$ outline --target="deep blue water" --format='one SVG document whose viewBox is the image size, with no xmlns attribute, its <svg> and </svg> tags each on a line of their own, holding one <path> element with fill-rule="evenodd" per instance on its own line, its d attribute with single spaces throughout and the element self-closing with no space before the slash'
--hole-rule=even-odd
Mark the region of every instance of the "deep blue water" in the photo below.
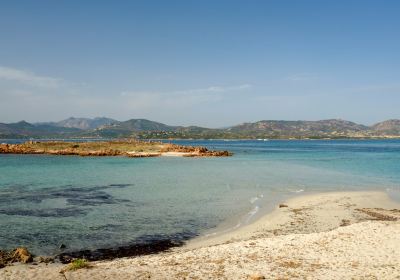
<svg viewBox="0 0 400 280">
<path fill-rule="evenodd" d="M 54 254 L 59 252 L 58 247 L 63 242 L 70 251 L 85 248 L 92 249 L 137 243 L 150 238 L 161 238 L 165 237 L 178 239 L 201 234 L 228 220 L 234 225 L 249 222 L 257 216 L 256 212 L 261 213 L 286 197 L 309 192 L 339 190 L 383 190 L 396 199 L 400 199 L 400 140 L 318 140 L 234 141 L 174 141 L 186 145 L 203 145 L 211 149 L 228 150 L 235 153 L 233 157 L 221 158 L 149 158 L 50 156 L 46 155 L 0 155 L 0 248 L 9 249 L 18 246 L 26 246 L 38 254 Z"/>
</svg>

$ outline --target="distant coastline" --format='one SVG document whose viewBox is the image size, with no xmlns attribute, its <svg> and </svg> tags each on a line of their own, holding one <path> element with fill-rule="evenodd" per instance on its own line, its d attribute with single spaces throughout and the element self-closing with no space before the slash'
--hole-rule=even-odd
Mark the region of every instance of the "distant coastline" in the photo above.
<svg viewBox="0 0 400 280">
<path fill-rule="evenodd" d="M 196 126 L 173 126 L 144 119 L 133 119 L 126 121 L 118 121 L 106 118 L 96 118 L 92 119 L 82 118 L 70 118 L 59 122 L 37 123 L 29 123 L 25 121 L 10 124 L 0 123 L 0 139 L 38 139 L 42 138 L 57 139 L 71 139 L 75 138 L 84 139 L 109 139 L 128 138 L 148 140 L 153 139 L 171 140 L 180 139 L 250 139 L 254 140 L 259 139 L 345 139 L 395 139 L 400 138 L 400 120 L 392 119 L 368 126 L 340 119 L 334 119 L 315 121 L 297 121 L 265 120 L 252 123 L 246 123 L 224 128 L 208 128 Z"/>
</svg>

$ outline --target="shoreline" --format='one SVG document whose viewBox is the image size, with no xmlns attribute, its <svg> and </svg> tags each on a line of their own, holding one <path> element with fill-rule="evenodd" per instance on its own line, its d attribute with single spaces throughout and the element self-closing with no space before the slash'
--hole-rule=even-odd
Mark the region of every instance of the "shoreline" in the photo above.
<svg viewBox="0 0 400 280">
<path fill-rule="evenodd" d="M 367 270 L 373 275 L 377 275 L 383 278 L 400 272 L 400 204 L 390 199 L 386 192 L 378 191 L 353 191 L 349 192 L 327 192 L 301 195 L 285 200 L 273 210 L 252 223 L 230 232 L 209 238 L 199 237 L 192 239 L 183 246 L 155 254 L 93 262 L 92 268 L 65 272 L 61 276 L 59 272 L 65 266 L 59 263 L 51 264 L 26 265 L 16 264 L 0 270 L 0 278 L 14 280 L 23 275 L 29 275 L 29 279 L 116 279 L 170 279 L 197 278 L 202 279 L 213 278 L 217 279 L 232 278 L 246 279 L 257 274 L 276 277 L 286 275 L 294 269 L 299 277 L 307 275 L 314 279 L 324 279 L 323 275 L 334 278 L 351 275 L 355 277 L 363 275 Z M 352 270 L 343 271 L 349 274 L 339 274 L 340 270 L 334 269 L 334 263 L 347 262 L 342 256 L 349 249 L 353 260 Z M 322 264 L 310 263 L 305 259 L 295 259 L 290 250 L 300 253 L 308 250 L 307 256 L 323 255 L 317 258 L 326 261 Z M 370 254 L 369 258 L 373 258 L 375 263 L 380 265 L 379 271 L 372 266 L 362 266 L 366 254 Z M 336 242 L 334 247 L 324 248 L 331 243 L 320 245 L 322 241 L 333 236 L 330 242 Z M 329 254 L 331 250 L 341 250 L 328 258 L 323 254 Z M 265 260 L 266 255 L 270 259 L 267 266 Z M 281 267 L 282 261 L 288 267 Z M 377 244 L 383 244 L 381 249 Z M 393 248 L 389 253 L 387 248 Z"/>
<path fill-rule="evenodd" d="M 400 203 L 391 198 L 387 192 L 374 190 L 372 191 L 337 191 L 315 192 L 296 195 L 294 194 L 290 197 L 274 205 L 271 210 L 267 210 L 262 216 L 248 224 L 234 228 L 221 228 L 223 231 L 218 231 L 211 235 L 208 234 L 190 239 L 183 247 L 190 249 L 198 248 L 208 246 L 212 246 L 237 240 L 247 239 L 254 237 L 255 233 L 265 231 L 270 232 L 274 230 L 279 226 L 289 221 L 289 212 L 294 210 L 300 212 L 310 207 L 314 207 L 321 202 L 318 200 L 330 197 L 334 200 L 340 199 L 341 197 L 345 198 L 343 203 L 346 203 L 346 200 L 350 200 L 361 208 L 392 208 L 400 209 Z M 350 217 L 351 216 L 342 212 L 341 215 L 337 215 L 336 220 L 325 213 L 320 213 L 321 216 L 332 219 L 328 223 L 314 228 L 315 232 L 328 231 L 339 227 L 343 215 Z M 354 223 L 359 222 L 355 216 L 349 222 Z M 305 233 L 308 231 L 300 228 L 297 233 Z M 340 210 L 340 206 L 335 209 L 332 205 L 330 210 Z M 286 234 L 291 233 L 288 231 L 279 233 L 280 234 Z M 351 205 L 347 204 L 348 209 L 350 210 Z M 276 236 L 278 233 L 274 233 Z"/>
<path fill-rule="evenodd" d="M 289 141 L 293 140 L 294 141 L 303 140 L 316 141 L 323 140 L 321 141 L 340 140 L 392 140 L 400 140 L 400 135 L 388 135 L 386 136 L 357 137 L 340 137 L 336 138 L 334 137 L 330 138 L 328 137 L 314 138 L 310 137 L 300 138 L 289 137 L 279 138 L 134 138 L 140 141 L 157 141 L 161 142 L 168 141 L 273 141 L 278 140 Z M 96 137 L 84 138 L 43 138 L 39 137 L 37 138 L 0 138 L 0 141 L 19 141 L 23 142 L 30 141 L 66 141 L 77 142 L 77 143 L 81 142 L 94 141 L 94 142 L 101 141 L 115 141 L 121 138 L 100 138 Z"/>
</svg>

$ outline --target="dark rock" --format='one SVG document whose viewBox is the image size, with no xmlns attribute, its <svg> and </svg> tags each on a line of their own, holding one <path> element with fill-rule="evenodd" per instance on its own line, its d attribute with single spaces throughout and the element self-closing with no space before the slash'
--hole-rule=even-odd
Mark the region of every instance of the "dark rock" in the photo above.
<svg viewBox="0 0 400 280">
<path fill-rule="evenodd" d="M 66 247 L 66 245 L 64 244 L 60 244 L 59 249 L 65 249 Z"/>
<path fill-rule="evenodd" d="M 54 258 L 52 257 L 40 256 L 37 258 L 37 262 L 40 263 L 52 263 L 54 262 Z"/>
</svg>

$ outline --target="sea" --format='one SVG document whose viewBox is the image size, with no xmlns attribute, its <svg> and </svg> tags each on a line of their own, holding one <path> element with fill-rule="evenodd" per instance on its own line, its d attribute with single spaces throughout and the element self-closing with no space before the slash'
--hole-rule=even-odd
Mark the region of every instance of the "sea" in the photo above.
<svg viewBox="0 0 400 280">
<path fill-rule="evenodd" d="M 169 157 L 147 158 L 59 156 L 43 155 L 0 155 L 0 250 L 24 246 L 37 255 L 55 255 L 64 250 L 92 250 L 137 244 L 164 239 L 182 241 L 198 236 L 204 236 L 235 229 L 250 223 L 274 208 L 276 204 L 290 197 L 312 193 L 331 191 L 378 190 L 385 192 L 394 199 L 400 201 L 400 140 L 260 140 L 185 140 L 169 141 L 183 145 L 201 145 L 213 150 L 229 150 L 235 154 L 231 157 L 193 158 Z M 4 143 L 16 143 L 20 140 L 0 140 Z M 60 249 L 61 244 L 66 248 Z"/>
</svg>

